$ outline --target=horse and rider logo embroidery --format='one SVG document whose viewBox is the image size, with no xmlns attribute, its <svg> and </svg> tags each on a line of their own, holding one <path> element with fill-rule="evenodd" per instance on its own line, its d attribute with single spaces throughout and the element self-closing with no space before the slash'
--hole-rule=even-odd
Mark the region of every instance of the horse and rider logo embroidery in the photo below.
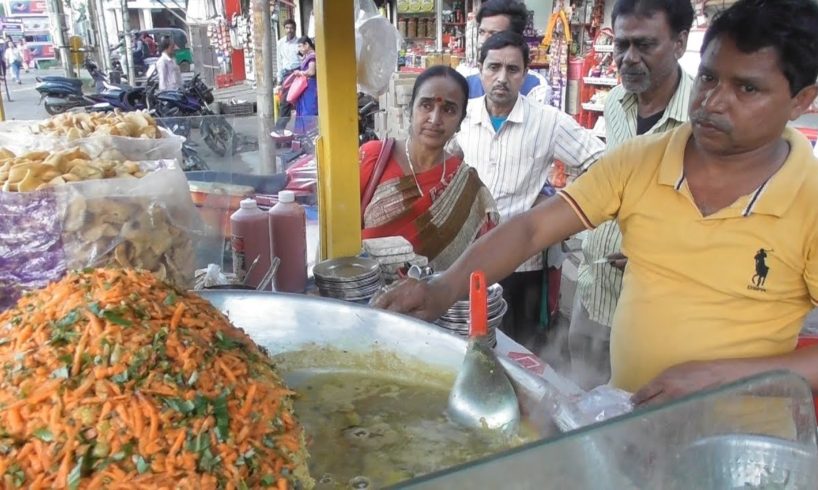
<svg viewBox="0 0 818 490">
<path fill-rule="evenodd" d="M 769 267 L 767 264 L 768 253 L 772 253 L 774 251 L 761 248 L 756 253 L 754 257 L 755 265 L 755 273 L 752 277 L 751 281 L 751 285 L 748 285 L 748 289 L 757 291 L 766 292 L 765 286 L 767 277 L 769 272 Z"/>
</svg>

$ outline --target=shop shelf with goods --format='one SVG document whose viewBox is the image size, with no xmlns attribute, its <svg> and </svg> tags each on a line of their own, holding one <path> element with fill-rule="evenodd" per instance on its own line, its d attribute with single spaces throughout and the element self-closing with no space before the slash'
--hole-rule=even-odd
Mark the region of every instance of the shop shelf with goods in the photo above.
<svg viewBox="0 0 818 490">
<path fill-rule="evenodd" d="M 404 40 L 404 49 L 399 62 L 402 71 L 419 71 L 435 64 L 447 64 L 456 67 L 465 56 L 468 13 L 473 9 L 475 0 L 398 0 L 397 5 L 397 27 Z"/>
<path fill-rule="evenodd" d="M 571 31 L 574 42 L 572 48 L 572 54 L 576 56 L 583 53 L 587 53 L 591 49 L 592 41 L 603 27 L 605 6 L 605 0 L 578 0 L 560 1 L 554 5 L 563 5 L 563 9 L 567 13 Z"/>
<path fill-rule="evenodd" d="M 547 76 L 548 69 L 550 64 L 549 61 L 548 49 L 542 46 L 542 42 L 543 36 L 526 36 L 526 40 L 529 46 L 529 69 L 531 70 L 540 72 L 543 76 Z"/>
<path fill-rule="evenodd" d="M 582 59 L 582 77 L 579 83 L 580 91 L 580 109 L 577 115 L 578 122 L 586 128 L 595 128 L 603 112 L 606 99 L 611 89 L 619 84 L 618 73 L 613 58 L 613 33 L 609 28 L 601 29 L 593 41 L 593 47 Z"/>
</svg>

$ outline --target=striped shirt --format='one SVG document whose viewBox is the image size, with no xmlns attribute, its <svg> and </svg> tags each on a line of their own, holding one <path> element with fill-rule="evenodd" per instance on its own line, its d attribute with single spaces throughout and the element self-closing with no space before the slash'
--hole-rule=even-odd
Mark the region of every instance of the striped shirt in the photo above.
<svg viewBox="0 0 818 490">
<path fill-rule="evenodd" d="M 605 325 L 611 326 L 622 287 L 623 272 L 607 264 L 596 264 L 595 262 L 621 250 L 622 235 L 616 221 L 608 221 L 588 233 L 582 245 L 583 259 L 578 272 L 577 291 L 592 321 Z M 626 141 L 636 136 L 637 118 L 637 98 L 635 94 L 626 92 L 624 86 L 620 85 L 611 90 L 605 105 L 604 112 L 608 150 L 614 149 Z M 693 78 L 681 69 L 681 78 L 676 91 L 671 99 L 661 118 L 646 134 L 660 133 L 677 127 L 688 121 L 688 109 L 694 83 Z"/>
<path fill-rule="evenodd" d="M 495 131 L 483 97 L 469 100 L 467 115 L 456 138 L 458 145 L 463 151 L 466 163 L 477 169 L 481 180 L 490 190 L 496 201 L 502 220 L 507 220 L 530 209 L 546 183 L 549 166 L 556 159 L 583 171 L 596 161 L 604 151 L 604 144 L 589 131 L 582 127 L 570 116 L 552 107 L 539 104 L 521 95 L 499 131 Z M 519 267 L 518 272 L 542 270 L 542 254 L 538 254 Z"/>
</svg>

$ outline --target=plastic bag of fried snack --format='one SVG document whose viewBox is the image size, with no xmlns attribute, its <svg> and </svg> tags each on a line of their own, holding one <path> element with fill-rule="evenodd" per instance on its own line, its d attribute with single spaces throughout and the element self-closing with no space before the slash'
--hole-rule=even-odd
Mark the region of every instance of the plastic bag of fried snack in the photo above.
<svg viewBox="0 0 818 490">
<path fill-rule="evenodd" d="M 184 139 L 159 126 L 156 120 L 145 112 L 136 111 L 124 113 L 117 112 L 105 113 L 67 113 L 54 116 L 44 121 L 16 121 L 0 123 L 0 146 L 16 154 L 42 150 L 53 151 L 78 147 L 92 157 L 113 160 L 145 160 L 182 159 L 181 149 Z"/>
<path fill-rule="evenodd" d="M 146 269 L 180 288 L 189 288 L 193 285 L 194 265 L 194 238 L 202 233 L 203 225 L 192 201 L 184 174 L 173 161 L 133 162 L 138 170 L 133 174 L 129 173 L 42 187 L 36 190 L 16 192 L 0 192 L 0 248 L 0 310 L 12 304 L 23 291 L 39 287 L 64 275 L 66 271 L 91 267 L 118 267 Z M 85 172 L 96 172 L 97 168 L 89 167 Z"/>
</svg>

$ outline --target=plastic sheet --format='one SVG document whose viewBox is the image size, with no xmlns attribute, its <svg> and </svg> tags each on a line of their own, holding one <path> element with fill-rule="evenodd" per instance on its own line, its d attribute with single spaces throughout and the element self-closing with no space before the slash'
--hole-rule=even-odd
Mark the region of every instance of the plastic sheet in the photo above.
<svg viewBox="0 0 818 490">
<path fill-rule="evenodd" d="M 118 160 L 150 161 L 155 160 L 182 160 L 182 146 L 185 139 L 162 127 L 158 128 L 164 137 L 158 139 L 140 138 L 106 135 L 95 135 L 84 138 L 73 139 L 63 136 L 36 134 L 37 121 L 13 121 L 0 124 L 0 148 L 5 148 L 18 155 L 29 151 L 44 150 L 52 151 L 76 147 L 80 147 L 91 156 L 105 159 Z"/>
<path fill-rule="evenodd" d="M 84 181 L 27 193 L 0 193 L 0 311 L 14 303 L 24 290 L 41 287 L 60 277 L 68 270 L 89 267 L 135 267 L 147 269 L 180 288 L 192 287 L 194 268 L 193 236 L 202 232 L 201 221 L 192 202 L 184 174 L 173 161 L 140 162 L 146 175 L 139 179 L 115 179 Z"/>
<path fill-rule="evenodd" d="M 377 97 L 386 92 L 390 80 L 397 64 L 401 40 L 398 30 L 384 17 L 380 13 L 372 0 L 356 0 L 355 5 L 357 14 L 355 27 L 358 91 Z"/>
<path fill-rule="evenodd" d="M 587 392 L 556 400 L 552 412 L 555 422 L 563 431 L 571 431 L 629 413 L 634 409 L 631 400 L 631 394 L 608 385 L 601 385 Z"/>
</svg>

